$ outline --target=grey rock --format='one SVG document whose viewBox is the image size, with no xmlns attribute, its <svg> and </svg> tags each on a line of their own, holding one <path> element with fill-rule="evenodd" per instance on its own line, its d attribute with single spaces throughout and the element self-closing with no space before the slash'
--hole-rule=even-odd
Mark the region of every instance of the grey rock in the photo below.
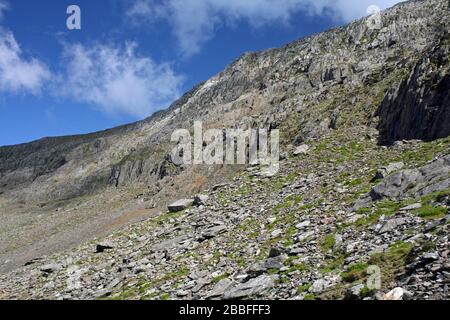
<svg viewBox="0 0 450 320">
<path fill-rule="evenodd" d="M 423 262 L 429 263 L 430 262 L 435 261 L 439 259 L 439 253 L 437 252 L 429 252 L 422 255 L 421 260 Z"/>
<path fill-rule="evenodd" d="M 275 257 L 269 258 L 261 262 L 257 263 L 250 267 L 248 274 L 253 275 L 259 275 L 269 270 L 279 270 L 284 267 L 284 263 L 287 259 L 287 255 L 280 255 Z"/>
<path fill-rule="evenodd" d="M 272 238 L 276 238 L 282 235 L 283 233 L 283 231 L 281 229 L 278 229 L 274 230 L 271 234 Z"/>
<path fill-rule="evenodd" d="M 450 173 L 450 155 L 447 155 L 417 169 L 407 169 L 393 174 L 387 177 L 379 184 L 372 189 L 369 195 L 374 200 L 380 200 L 385 198 L 396 199 L 401 199 L 409 195 L 414 197 L 426 195 L 436 191 L 440 191 L 450 187 L 450 178 L 447 177 Z"/>
<path fill-rule="evenodd" d="M 398 87 L 393 89 L 387 94 L 378 111 L 380 118 L 379 128 L 380 132 L 380 143 L 385 144 L 391 144 L 395 141 L 416 139 L 425 140 L 432 140 L 450 135 L 450 108 L 450 100 L 449 95 L 439 93 L 450 91 L 450 81 L 448 77 L 439 72 L 441 66 L 446 64 L 448 60 L 442 57 L 446 54 L 444 48 L 434 48 L 430 50 L 430 55 L 422 58 L 416 65 L 408 80 L 400 83 Z"/>
<path fill-rule="evenodd" d="M 206 295 L 206 299 L 209 299 L 221 297 L 228 289 L 230 289 L 233 284 L 233 283 L 230 279 L 226 278 L 219 281 L 210 292 Z"/>
<path fill-rule="evenodd" d="M 239 299 L 249 297 L 257 296 L 268 290 L 273 287 L 278 276 L 274 275 L 270 276 L 264 275 L 259 276 L 259 277 L 251 279 L 244 283 L 238 285 L 233 288 L 229 289 L 224 293 L 223 298 L 227 300 L 232 299 Z"/>
<path fill-rule="evenodd" d="M 95 253 L 102 253 L 107 250 L 110 250 L 114 248 L 114 245 L 110 242 L 104 242 L 96 245 Z"/>
<path fill-rule="evenodd" d="M 313 231 L 309 231 L 307 232 L 302 233 L 298 234 L 295 238 L 295 240 L 297 243 L 301 243 L 306 240 L 314 236 L 315 232 Z"/>
<path fill-rule="evenodd" d="M 194 199 L 182 199 L 173 203 L 168 206 L 168 210 L 171 212 L 177 212 L 182 211 L 188 208 L 193 205 L 194 201 Z"/>
<path fill-rule="evenodd" d="M 272 247 L 269 252 L 269 258 L 272 258 L 277 257 L 283 254 L 284 253 L 284 249 L 283 249 L 279 247 Z"/>
<path fill-rule="evenodd" d="M 310 149 L 310 147 L 308 145 L 304 144 L 299 146 L 294 150 L 294 155 L 296 156 L 301 155 L 308 154 L 308 153 Z"/>
<path fill-rule="evenodd" d="M 414 203 L 416 204 L 412 204 L 407 206 L 400 209 L 400 211 L 410 211 L 414 210 L 419 209 L 423 206 L 422 205 L 421 203 Z"/>
<path fill-rule="evenodd" d="M 356 300 L 361 299 L 361 293 L 365 286 L 364 284 L 359 284 L 350 288 L 346 291 L 345 299 L 350 300 Z"/>
<path fill-rule="evenodd" d="M 222 233 L 226 232 L 227 228 L 227 226 L 223 225 L 217 225 L 219 226 L 214 226 L 209 228 L 203 232 L 201 236 L 198 240 L 200 242 L 211 239 L 217 236 Z"/>
<path fill-rule="evenodd" d="M 104 298 L 110 296 L 112 292 L 111 291 L 110 289 L 100 289 L 93 293 L 93 297 L 96 299 Z"/>
<path fill-rule="evenodd" d="M 40 266 L 40 271 L 44 273 L 49 274 L 60 270 L 63 267 L 59 264 L 53 263 L 45 265 L 41 267 Z"/>
<path fill-rule="evenodd" d="M 208 201 L 209 197 L 208 195 L 198 195 L 194 197 L 194 205 L 198 206 L 205 205 L 206 205 L 207 201 Z"/>
<path fill-rule="evenodd" d="M 340 276 L 331 276 L 325 278 L 314 281 L 310 289 L 309 290 L 310 292 L 315 294 L 319 294 L 331 288 L 340 282 L 341 280 Z"/>
<path fill-rule="evenodd" d="M 296 225 L 296 228 L 300 230 L 303 229 L 304 229 L 311 225 L 311 221 L 310 220 L 306 220 Z"/>
<path fill-rule="evenodd" d="M 383 300 L 403 300 L 404 293 L 405 293 L 403 288 L 397 287 L 392 290 L 384 295 L 382 299 Z"/>
<path fill-rule="evenodd" d="M 378 170 L 374 178 L 375 179 L 383 179 L 385 178 L 394 172 L 400 170 L 405 166 L 403 162 L 399 162 L 395 163 L 392 163 L 386 166 L 384 166 L 379 169 Z"/>
<path fill-rule="evenodd" d="M 389 232 L 390 232 L 403 225 L 407 224 L 408 220 L 405 218 L 394 218 L 396 219 L 391 219 L 385 222 L 384 224 L 380 225 L 381 227 L 377 230 L 378 234 L 383 234 Z"/>
</svg>

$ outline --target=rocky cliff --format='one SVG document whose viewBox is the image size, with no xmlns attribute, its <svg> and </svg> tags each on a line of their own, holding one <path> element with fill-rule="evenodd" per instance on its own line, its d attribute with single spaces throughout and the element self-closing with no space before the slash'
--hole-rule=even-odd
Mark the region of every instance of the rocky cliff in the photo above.
<svg viewBox="0 0 450 320">
<path fill-rule="evenodd" d="M 381 13 L 375 22 L 369 17 L 339 28 L 294 42 L 282 48 L 243 55 L 221 73 L 194 88 L 166 110 L 138 123 L 84 136 L 49 138 L 27 144 L 0 148 L 0 270 L 9 271 L 23 264 L 27 265 L 3 277 L 0 282 L 0 298 L 252 298 L 382 298 L 384 293 L 398 287 L 391 295 L 415 299 L 448 298 L 448 201 L 449 105 L 448 101 L 449 15 L 448 2 L 443 0 L 422 0 L 403 3 Z M 170 136 L 175 129 L 190 129 L 197 119 L 210 129 L 259 127 L 280 130 L 282 155 L 280 172 L 274 176 L 263 176 L 259 166 L 176 166 L 169 155 L 171 149 Z M 368 288 L 369 266 L 378 266 L 382 274 L 382 285 L 376 289 Z M 186 206 L 168 211 L 167 204 L 185 197 Z M 82 245 L 71 252 L 63 252 L 97 236 L 102 237 L 109 234 L 108 238 Z M 201 193 L 206 195 L 193 201 L 188 199 Z"/>
</svg>

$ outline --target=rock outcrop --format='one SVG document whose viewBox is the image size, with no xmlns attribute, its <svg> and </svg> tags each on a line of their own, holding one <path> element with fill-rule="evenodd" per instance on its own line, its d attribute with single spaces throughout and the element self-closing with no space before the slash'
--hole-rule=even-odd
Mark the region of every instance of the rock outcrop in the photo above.
<svg viewBox="0 0 450 320">
<path fill-rule="evenodd" d="M 450 135 L 450 57 L 450 37 L 447 31 L 437 46 L 430 49 L 416 65 L 409 77 L 402 82 L 398 87 L 389 92 L 382 103 L 378 113 L 380 117 L 380 143 L 389 144 L 399 140 L 419 139 L 429 141 Z"/>
</svg>

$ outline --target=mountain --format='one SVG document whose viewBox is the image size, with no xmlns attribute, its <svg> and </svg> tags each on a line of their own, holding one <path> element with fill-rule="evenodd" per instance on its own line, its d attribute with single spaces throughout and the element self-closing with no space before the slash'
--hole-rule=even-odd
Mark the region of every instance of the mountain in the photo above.
<svg viewBox="0 0 450 320">
<path fill-rule="evenodd" d="M 244 54 L 221 73 L 194 88 L 167 109 L 137 123 L 87 135 L 44 139 L 26 144 L 0 148 L 0 268 L 0 298 L 66 299 L 83 298 L 251 298 L 256 297 L 290 299 L 375 298 L 448 299 L 448 230 L 450 199 L 450 96 L 450 66 L 449 3 L 444 0 L 416 0 L 402 3 L 380 14 L 264 52 Z M 265 128 L 280 131 L 281 160 L 279 173 L 267 175 L 262 165 L 178 165 L 171 156 L 173 131 L 180 129 L 192 130 L 195 121 L 202 121 L 204 128 Z M 187 205 L 167 211 L 167 205 L 184 198 Z M 367 284 L 378 271 L 382 282 L 375 288 Z"/>
</svg>

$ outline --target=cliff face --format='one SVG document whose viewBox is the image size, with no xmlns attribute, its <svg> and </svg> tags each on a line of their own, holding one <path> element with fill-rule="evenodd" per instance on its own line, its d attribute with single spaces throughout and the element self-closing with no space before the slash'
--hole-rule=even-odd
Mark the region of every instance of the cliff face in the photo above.
<svg viewBox="0 0 450 320">
<path fill-rule="evenodd" d="M 379 127 L 380 133 L 380 142 L 390 144 L 398 140 L 406 140 L 417 139 L 430 141 L 450 135 L 450 66 L 449 62 L 450 46 L 449 37 L 447 33 L 439 44 L 427 51 L 414 68 L 409 78 L 404 80 L 398 87 L 388 93 L 381 105 L 378 113 L 381 119 Z"/>
<path fill-rule="evenodd" d="M 245 177 L 226 189 L 226 197 L 211 190 L 213 205 L 195 211 L 200 220 L 191 222 L 188 214 L 185 221 L 167 219 L 163 221 L 163 229 L 151 224 L 153 239 L 147 239 L 156 245 L 172 232 L 184 232 L 205 240 L 217 227 L 208 215 L 222 221 L 242 244 L 247 242 L 245 231 L 238 228 L 238 224 L 248 218 L 256 218 L 247 229 L 257 228 L 281 212 L 281 228 L 291 228 L 286 238 L 279 241 L 302 243 L 302 234 L 292 234 L 292 220 L 300 219 L 288 210 L 310 209 L 317 216 L 309 222 L 317 226 L 317 237 L 331 231 L 343 213 L 353 214 L 354 202 L 373 187 L 373 173 L 388 161 L 400 161 L 412 168 L 447 152 L 448 141 L 398 143 L 391 148 L 383 149 L 376 143 L 389 144 L 397 140 L 412 139 L 432 140 L 449 135 L 448 56 L 448 32 L 450 25 L 448 2 L 443 0 L 422 0 L 403 3 L 383 12 L 375 25 L 370 17 L 336 29 L 294 42 L 282 48 L 243 55 L 221 73 L 194 88 L 166 110 L 137 123 L 88 135 L 45 139 L 27 144 L 0 148 L 0 270 L 9 270 L 32 259 L 79 244 L 94 236 L 107 234 L 124 225 L 165 212 L 167 203 L 185 197 L 189 197 L 245 172 L 258 169 L 235 166 L 179 166 L 172 163 L 169 153 L 173 147 L 169 140 L 175 129 L 191 129 L 194 121 L 201 120 L 207 128 L 244 128 L 252 127 L 280 129 L 283 160 L 280 176 L 273 181 L 252 182 Z M 295 148 L 302 144 L 312 145 L 311 158 L 294 158 Z M 227 237 L 228 251 L 245 252 L 248 248 L 239 248 Z M 251 257 L 260 249 L 261 241 L 253 239 Z M 174 272 L 178 265 L 163 266 L 157 272 Z M 368 224 L 381 215 L 366 211 Z M 362 241 L 349 231 L 347 242 Z M 185 247 L 194 250 L 200 241 L 191 241 Z M 321 252 L 316 243 L 304 250 Z M 328 214 L 333 218 L 329 225 L 322 225 Z M 385 241 L 390 242 L 402 239 L 396 234 Z M 311 262 L 325 263 L 321 255 Z M 317 280 L 317 274 L 310 273 L 311 281 Z M 240 270 L 234 263 L 231 271 Z M 202 248 L 201 257 L 209 250 Z M 243 191 L 233 196 L 233 190 Z M 255 217 L 260 211 L 265 215 Z M 412 217 L 408 223 L 414 225 Z"/>
</svg>

